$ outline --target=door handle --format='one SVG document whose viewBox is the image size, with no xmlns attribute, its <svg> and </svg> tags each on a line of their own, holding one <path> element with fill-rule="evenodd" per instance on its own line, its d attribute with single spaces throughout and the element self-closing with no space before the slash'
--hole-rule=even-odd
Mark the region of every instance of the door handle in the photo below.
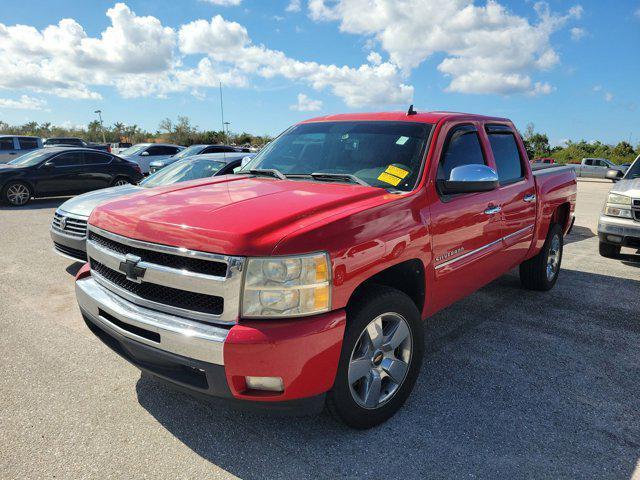
<svg viewBox="0 0 640 480">
<path fill-rule="evenodd" d="M 501 207 L 499 206 L 491 206 L 484 210 L 484 214 L 491 215 L 501 212 Z"/>
<path fill-rule="evenodd" d="M 523 200 L 526 202 L 532 202 L 536 200 L 536 195 L 534 194 L 528 194 L 524 196 Z"/>
</svg>

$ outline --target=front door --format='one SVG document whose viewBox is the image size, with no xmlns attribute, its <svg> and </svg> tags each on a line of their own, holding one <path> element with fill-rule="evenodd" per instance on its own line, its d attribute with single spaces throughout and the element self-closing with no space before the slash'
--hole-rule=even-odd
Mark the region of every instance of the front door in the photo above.
<svg viewBox="0 0 640 480">
<path fill-rule="evenodd" d="M 84 170 L 83 157 L 82 151 L 70 151 L 54 156 L 38 168 L 36 188 L 38 195 L 60 195 L 77 193 L 83 190 L 82 184 L 83 182 L 82 174 Z"/>
<path fill-rule="evenodd" d="M 437 181 L 428 188 L 432 197 L 430 202 L 432 246 L 434 271 L 433 303 L 434 311 L 441 309 L 474 291 L 495 278 L 503 272 L 500 262 L 500 254 L 502 250 L 502 217 L 495 191 L 452 195 L 445 195 L 439 190 Z M 435 158 L 439 160 L 432 164 L 429 178 L 440 180 L 448 179 L 452 169 L 465 164 L 484 164 L 494 168 L 491 157 L 487 153 L 488 147 L 477 129 L 482 127 L 478 122 L 443 127 L 444 143 L 436 147 Z"/>
</svg>

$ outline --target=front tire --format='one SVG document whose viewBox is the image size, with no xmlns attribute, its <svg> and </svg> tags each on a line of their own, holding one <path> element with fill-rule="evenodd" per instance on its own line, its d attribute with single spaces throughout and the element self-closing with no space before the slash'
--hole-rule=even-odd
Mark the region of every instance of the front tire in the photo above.
<svg viewBox="0 0 640 480">
<path fill-rule="evenodd" d="M 528 289 L 542 291 L 549 291 L 555 284 L 559 275 L 561 265 L 563 250 L 563 231 L 559 224 L 552 224 L 542 249 L 536 256 L 522 263 L 519 268 L 521 284 Z"/>
<path fill-rule="evenodd" d="M 26 184 L 22 182 L 15 182 L 10 182 L 3 188 L 2 195 L 2 199 L 11 206 L 24 206 L 29 202 L 33 194 L 30 187 Z"/>
<path fill-rule="evenodd" d="M 607 243 L 600 241 L 599 244 L 599 252 L 601 256 L 608 258 L 616 259 L 620 256 L 621 246 Z"/>
<path fill-rule="evenodd" d="M 123 177 L 117 177 L 112 183 L 112 187 L 127 185 L 131 184 L 131 183 L 127 178 Z"/>
<path fill-rule="evenodd" d="M 362 429 L 370 428 L 384 422 L 396 413 L 411 393 L 420 370 L 424 351 L 423 326 L 419 312 L 412 300 L 402 292 L 388 287 L 374 286 L 369 288 L 347 308 L 347 326 L 335 383 L 327 398 L 327 407 L 332 415 L 352 427 Z"/>
</svg>

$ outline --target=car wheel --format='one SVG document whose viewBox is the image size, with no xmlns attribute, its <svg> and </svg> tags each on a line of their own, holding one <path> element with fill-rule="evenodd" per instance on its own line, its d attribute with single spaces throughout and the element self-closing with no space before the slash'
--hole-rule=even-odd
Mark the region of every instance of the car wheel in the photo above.
<svg viewBox="0 0 640 480">
<path fill-rule="evenodd" d="M 118 177 L 113 181 L 112 186 L 119 186 L 128 185 L 132 182 L 129 182 L 126 178 L 120 177 Z"/>
<path fill-rule="evenodd" d="M 522 284 L 525 288 L 533 290 L 546 291 L 551 289 L 555 284 L 559 275 L 561 265 L 563 250 L 563 235 L 562 228 L 557 224 L 552 224 L 542 249 L 536 256 L 520 264 L 520 279 Z"/>
<path fill-rule="evenodd" d="M 618 258 L 620 254 L 621 250 L 621 245 L 615 245 L 603 242 L 599 242 L 599 252 L 601 256 L 608 258 Z"/>
<path fill-rule="evenodd" d="M 423 326 L 419 312 L 412 300 L 405 294 L 395 289 L 375 286 L 370 288 L 347 308 L 347 323 L 337 375 L 332 390 L 328 393 L 327 406 L 332 415 L 350 426 L 361 429 L 370 428 L 385 421 L 397 412 L 412 391 L 421 366 L 424 348 L 423 341 Z"/>
<path fill-rule="evenodd" d="M 27 204 L 30 200 L 32 196 L 32 192 L 30 188 L 27 184 L 20 182 L 10 182 L 4 187 L 2 198 L 3 196 L 4 201 L 13 206 L 22 206 Z"/>
</svg>

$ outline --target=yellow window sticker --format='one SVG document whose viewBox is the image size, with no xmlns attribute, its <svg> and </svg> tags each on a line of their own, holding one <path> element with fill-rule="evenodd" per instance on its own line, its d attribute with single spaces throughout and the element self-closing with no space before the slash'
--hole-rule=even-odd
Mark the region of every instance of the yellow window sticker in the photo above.
<svg viewBox="0 0 640 480">
<path fill-rule="evenodd" d="M 397 167 L 393 165 L 389 165 L 385 171 L 387 173 L 403 179 L 408 175 L 409 175 L 409 171 L 407 171 L 401 168 Z"/>
<path fill-rule="evenodd" d="M 379 180 L 386 183 L 396 186 L 399 184 L 402 179 L 389 174 L 385 172 L 383 172 L 376 178 Z"/>
</svg>

